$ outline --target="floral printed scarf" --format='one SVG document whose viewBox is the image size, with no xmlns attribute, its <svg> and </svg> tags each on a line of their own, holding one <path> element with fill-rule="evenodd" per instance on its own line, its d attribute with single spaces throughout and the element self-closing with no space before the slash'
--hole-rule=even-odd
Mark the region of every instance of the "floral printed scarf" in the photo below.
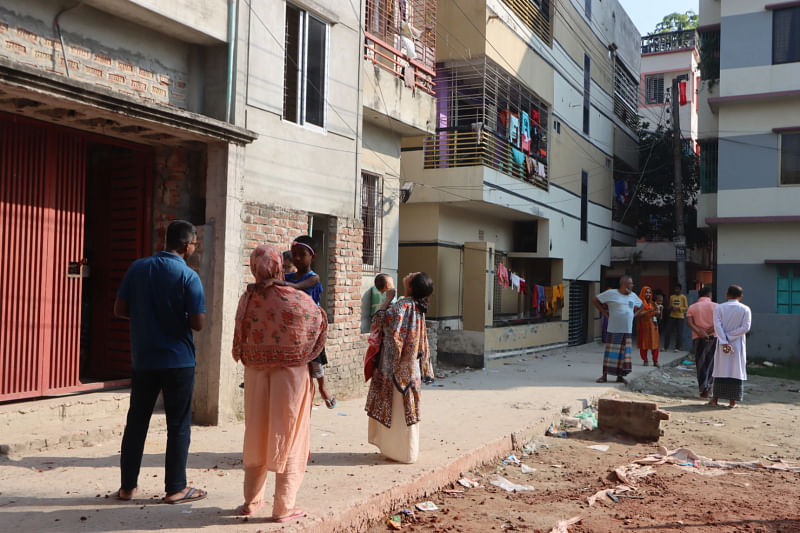
<svg viewBox="0 0 800 533">
<path fill-rule="evenodd" d="M 236 317 L 233 346 L 233 358 L 249 367 L 264 368 L 299 366 L 307 363 L 320 353 L 326 341 L 328 324 L 325 311 L 312 300 L 305 292 L 289 287 L 274 285 L 264 287 L 263 282 L 273 278 L 282 279 L 282 256 L 278 248 L 271 245 L 260 245 L 251 253 L 250 266 L 257 283 L 249 286 L 240 299 Z"/>
</svg>

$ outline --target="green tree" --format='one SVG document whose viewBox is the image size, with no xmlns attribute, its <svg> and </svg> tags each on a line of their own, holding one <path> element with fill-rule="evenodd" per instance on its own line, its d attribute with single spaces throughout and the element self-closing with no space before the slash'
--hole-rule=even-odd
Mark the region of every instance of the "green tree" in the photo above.
<svg viewBox="0 0 800 533">
<path fill-rule="evenodd" d="M 641 121 L 639 129 L 639 142 L 640 170 L 620 174 L 615 178 L 627 180 L 628 200 L 623 204 L 616 202 L 614 218 L 636 229 L 637 237 L 653 240 L 670 240 L 674 233 L 674 208 L 675 200 L 674 187 L 672 130 L 661 125 L 654 131 L 650 131 L 650 124 Z M 683 185 L 682 198 L 685 216 L 684 222 L 687 241 L 690 246 L 703 245 L 706 239 L 705 234 L 696 227 L 696 201 L 699 190 L 699 171 L 697 155 L 690 151 L 684 151 L 682 159 L 682 169 Z"/>
<path fill-rule="evenodd" d="M 665 16 L 660 23 L 657 24 L 655 28 L 654 33 L 658 34 L 691 29 L 696 29 L 698 25 L 698 16 L 694 11 L 690 10 L 683 13 L 674 12 Z"/>
</svg>

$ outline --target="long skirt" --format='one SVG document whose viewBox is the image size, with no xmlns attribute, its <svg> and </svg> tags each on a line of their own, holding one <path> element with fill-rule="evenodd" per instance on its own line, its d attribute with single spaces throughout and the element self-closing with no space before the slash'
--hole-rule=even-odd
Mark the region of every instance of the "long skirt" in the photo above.
<svg viewBox="0 0 800 533">
<path fill-rule="evenodd" d="M 727 400 L 740 401 L 743 399 L 743 387 L 744 381 L 734 378 L 718 378 L 714 378 L 713 389 L 713 397 Z"/>
<path fill-rule="evenodd" d="M 699 390 L 701 394 L 710 390 L 714 381 L 713 375 L 714 361 L 717 339 L 713 337 L 711 338 L 698 338 L 694 340 L 697 379 Z"/>
<path fill-rule="evenodd" d="M 413 463 L 417 461 L 419 452 L 419 422 L 408 426 L 405 421 L 405 412 L 402 392 L 401 394 L 395 387 L 392 398 L 392 426 L 388 428 L 373 418 L 368 418 L 368 442 L 378 447 L 383 455 L 392 460 L 403 463 Z"/>
<path fill-rule="evenodd" d="M 630 373 L 632 369 L 631 356 L 631 333 L 616 333 L 608 332 L 608 341 L 605 348 L 603 363 L 603 374 L 612 375 L 621 377 Z"/>
<path fill-rule="evenodd" d="M 268 470 L 276 473 L 276 480 L 272 516 L 281 517 L 289 514 L 294 507 L 296 495 L 302 483 L 310 447 L 310 416 L 315 387 L 310 377 L 308 365 L 265 369 L 245 368 L 245 428 L 243 452 L 243 460 L 245 471 L 244 498 L 246 505 L 262 502 Z"/>
</svg>

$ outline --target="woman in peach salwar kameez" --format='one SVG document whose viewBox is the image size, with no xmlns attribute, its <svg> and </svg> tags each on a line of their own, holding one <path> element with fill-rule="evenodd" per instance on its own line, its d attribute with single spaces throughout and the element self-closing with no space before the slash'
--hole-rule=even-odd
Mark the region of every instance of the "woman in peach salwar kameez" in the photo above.
<svg viewBox="0 0 800 533">
<path fill-rule="evenodd" d="M 245 426 L 243 461 L 245 470 L 243 515 L 254 515 L 263 505 L 267 471 L 276 472 L 276 480 L 272 512 L 273 519 L 282 522 L 305 516 L 305 511 L 294 508 L 296 495 L 304 476 L 310 445 L 310 415 L 314 389 L 307 364 L 319 354 L 325 343 L 327 331 L 326 313 L 305 293 L 292 288 L 270 284 L 269 280 L 282 277 L 282 255 L 276 247 L 262 244 L 252 252 L 250 260 L 251 270 L 256 280 L 241 297 L 236 317 L 232 357 L 245 365 Z"/>
</svg>

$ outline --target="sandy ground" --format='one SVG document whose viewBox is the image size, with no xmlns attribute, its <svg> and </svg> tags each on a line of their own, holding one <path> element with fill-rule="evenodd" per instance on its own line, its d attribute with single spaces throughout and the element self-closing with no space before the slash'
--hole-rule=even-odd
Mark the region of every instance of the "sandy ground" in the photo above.
<svg viewBox="0 0 800 533">
<path fill-rule="evenodd" d="M 449 532 L 551 531 L 560 521 L 580 516 L 580 521 L 562 531 L 581 532 L 667 531 L 716 532 L 800 532 L 800 473 L 759 469 L 722 469 L 667 464 L 654 466 L 655 473 L 637 481 L 630 492 L 614 501 L 588 506 L 587 497 L 620 484 L 613 470 L 658 451 L 659 444 L 671 450 L 686 446 L 697 454 L 718 460 L 749 461 L 800 466 L 800 395 L 797 382 L 753 376 L 747 384 L 744 403 L 737 409 L 707 407 L 698 397 L 692 368 L 672 367 L 637 376 L 630 388 L 648 393 L 618 392 L 617 397 L 654 401 L 672 417 L 662 424 L 664 435 L 658 444 L 638 443 L 624 436 L 592 431 L 571 430 L 568 438 L 538 436 L 530 444 L 536 451 L 530 454 L 518 453 L 520 460 L 536 472 L 523 473 L 521 467 L 496 461 L 479 470 L 462 473 L 482 486 L 469 489 L 454 483 L 449 492 L 441 491 L 428 496 L 440 510 L 424 512 L 415 509 L 416 500 L 402 507 L 415 511 L 413 516 L 403 515 L 403 530 Z M 533 486 L 535 490 L 510 493 L 489 484 L 501 476 L 516 484 Z M 394 529 L 385 522 L 374 524 L 369 531 L 375 533 Z M 605 452 L 586 447 L 599 444 L 609 446 Z"/>
</svg>

